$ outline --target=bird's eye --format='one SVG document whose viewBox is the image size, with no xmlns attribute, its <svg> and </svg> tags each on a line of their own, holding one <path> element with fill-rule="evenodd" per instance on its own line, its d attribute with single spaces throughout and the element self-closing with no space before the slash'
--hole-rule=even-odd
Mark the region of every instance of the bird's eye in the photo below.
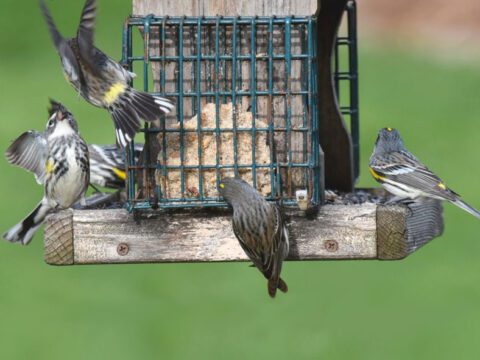
<svg viewBox="0 0 480 360">
<path fill-rule="evenodd" d="M 54 125 L 54 121 L 52 118 L 50 121 L 49 119 L 48 126 L 48 127 L 52 127 Z"/>
</svg>

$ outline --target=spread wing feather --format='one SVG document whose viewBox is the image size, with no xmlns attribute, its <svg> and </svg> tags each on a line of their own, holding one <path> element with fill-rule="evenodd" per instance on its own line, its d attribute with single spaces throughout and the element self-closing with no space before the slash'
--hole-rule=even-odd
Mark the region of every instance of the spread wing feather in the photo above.
<svg viewBox="0 0 480 360">
<path fill-rule="evenodd" d="M 48 145 L 43 133 L 32 130 L 23 133 L 9 146 L 5 153 L 5 156 L 8 162 L 14 165 L 18 166 L 34 173 L 36 179 L 39 184 L 43 184 L 45 177 L 45 164 L 48 153 Z"/>
</svg>

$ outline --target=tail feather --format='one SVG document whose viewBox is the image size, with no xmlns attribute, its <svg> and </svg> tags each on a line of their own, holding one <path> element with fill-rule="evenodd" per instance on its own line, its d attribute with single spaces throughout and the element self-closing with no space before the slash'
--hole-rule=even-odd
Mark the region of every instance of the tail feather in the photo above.
<svg viewBox="0 0 480 360">
<path fill-rule="evenodd" d="M 152 121 L 157 120 L 160 116 L 169 112 L 174 108 L 173 104 L 170 100 L 139 91 L 130 88 L 121 95 L 109 109 L 115 124 L 118 145 L 125 147 L 134 137 L 140 128 L 140 119 L 147 121 Z"/>
<path fill-rule="evenodd" d="M 116 136 L 118 145 L 124 148 L 134 137 L 140 128 L 140 122 L 136 113 L 129 108 L 127 104 L 123 103 L 120 106 L 109 109 L 115 125 L 116 131 Z"/>
<path fill-rule="evenodd" d="M 159 96 L 155 96 L 144 92 L 137 91 L 132 89 L 131 98 L 132 104 L 136 104 L 136 108 L 144 109 L 145 116 L 141 116 L 144 120 L 148 121 L 152 121 L 158 119 L 162 115 L 169 113 L 174 107 L 173 103 L 169 100 L 165 98 Z"/>
<path fill-rule="evenodd" d="M 139 115 L 145 120 L 149 121 L 153 121 L 157 119 L 162 115 L 169 113 L 174 107 L 171 101 L 168 99 L 142 92 L 134 91 L 132 99 L 132 103 L 135 108 L 139 110 Z"/>
<path fill-rule="evenodd" d="M 8 241 L 13 242 L 18 242 L 24 245 L 28 245 L 32 239 L 37 229 L 38 229 L 45 219 L 45 218 L 50 211 L 50 207 L 42 202 L 26 217 L 26 218 L 19 223 L 14 226 L 9 230 L 3 234 L 3 238 Z"/>
<path fill-rule="evenodd" d="M 288 292 L 288 287 L 286 283 L 280 278 L 277 279 L 271 278 L 268 281 L 268 286 L 267 284 L 268 290 L 268 294 L 269 292 L 270 297 L 275 298 L 277 290 L 278 289 L 285 293 Z"/>
<path fill-rule="evenodd" d="M 461 199 L 457 198 L 456 200 L 452 201 L 451 202 L 451 203 L 464 210 L 476 217 L 478 219 L 480 219 L 480 212 L 463 201 Z"/>
<path fill-rule="evenodd" d="M 279 281 L 278 285 L 278 289 L 280 289 L 283 293 L 287 293 L 288 291 L 288 287 L 284 280 L 280 278 Z"/>
</svg>

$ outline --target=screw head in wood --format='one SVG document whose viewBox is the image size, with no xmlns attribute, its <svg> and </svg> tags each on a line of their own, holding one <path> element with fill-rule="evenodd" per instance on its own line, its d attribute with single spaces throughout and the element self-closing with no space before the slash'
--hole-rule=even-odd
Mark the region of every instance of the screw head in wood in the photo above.
<svg viewBox="0 0 480 360">
<path fill-rule="evenodd" d="M 117 247 L 117 252 L 120 256 L 124 256 L 128 254 L 129 252 L 129 248 L 128 244 L 124 243 L 120 243 Z"/>
<path fill-rule="evenodd" d="M 327 251 L 330 252 L 336 252 L 338 249 L 338 242 L 334 240 L 325 240 L 324 242 L 324 246 Z"/>
</svg>

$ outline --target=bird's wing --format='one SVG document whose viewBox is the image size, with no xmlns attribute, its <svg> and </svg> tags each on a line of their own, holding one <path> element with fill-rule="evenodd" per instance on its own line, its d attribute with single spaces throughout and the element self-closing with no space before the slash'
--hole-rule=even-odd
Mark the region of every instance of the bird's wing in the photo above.
<svg viewBox="0 0 480 360">
<path fill-rule="evenodd" d="M 273 203 L 272 208 L 272 215 L 274 219 L 274 224 L 273 231 L 267 235 L 272 237 L 272 245 L 264 258 L 265 272 L 278 280 L 281 271 L 282 263 L 288 254 L 289 249 L 288 238 L 288 233 L 284 221 L 282 211 L 279 205 Z"/>
<path fill-rule="evenodd" d="M 391 153 L 383 159 L 376 159 L 370 162 L 370 166 L 380 178 L 386 178 L 391 181 L 400 183 L 419 190 L 432 196 L 443 198 L 447 200 L 455 200 L 458 195 L 450 189 L 446 187 L 445 183 L 416 158 L 410 153 L 401 151 Z"/>
<path fill-rule="evenodd" d="M 96 148 L 98 152 L 103 153 L 105 157 L 106 157 L 115 165 L 120 168 L 124 169 L 126 161 L 125 160 L 125 150 L 120 148 L 115 144 L 109 145 L 89 145 L 92 147 Z M 137 162 L 140 157 L 143 150 L 143 144 L 136 143 L 135 145 L 134 152 L 135 162 Z"/>
<path fill-rule="evenodd" d="M 34 173 L 36 179 L 39 184 L 43 184 L 45 177 L 45 165 L 48 154 L 48 147 L 47 142 L 43 134 L 33 130 L 31 131 L 25 132 L 16 139 L 8 148 L 5 153 L 5 156 L 8 162 L 12 164 L 23 168 Z"/>
<path fill-rule="evenodd" d="M 262 258 L 256 249 L 252 246 L 254 242 L 252 241 L 250 233 L 247 229 L 240 229 L 240 225 L 235 219 L 232 223 L 232 227 L 235 235 L 239 241 L 240 245 L 247 255 L 252 261 L 259 270 L 263 271 Z"/>
<path fill-rule="evenodd" d="M 40 7 L 47 24 L 52 39 L 56 49 L 60 56 L 64 70 L 72 81 L 75 82 L 79 81 L 80 77 L 80 72 L 77 61 L 76 57 L 67 40 L 63 38 L 59 32 L 47 7 L 44 0 L 40 0 Z"/>
<path fill-rule="evenodd" d="M 83 8 L 79 26 L 77 33 L 77 39 L 80 56 L 88 65 L 91 71 L 97 76 L 101 76 L 101 71 L 97 62 L 101 62 L 105 61 L 106 56 L 99 50 L 95 48 L 94 43 L 95 22 L 96 16 L 96 0 L 86 0 Z"/>
<path fill-rule="evenodd" d="M 91 182 L 97 185 L 112 188 L 122 188 L 125 186 L 126 172 L 126 168 L 125 151 L 116 145 L 102 145 L 90 144 L 89 147 L 90 162 Z M 135 163 L 137 163 L 143 148 L 143 144 L 135 144 L 134 157 L 135 155 Z"/>
<path fill-rule="evenodd" d="M 96 162 L 111 166 L 116 166 L 122 169 L 125 167 L 125 163 L 124 159 L 122 155 L 122 151 L 115 145 L 102 145 L 90 144 L 89 147 L 90 162 Z"/>
</svg>

